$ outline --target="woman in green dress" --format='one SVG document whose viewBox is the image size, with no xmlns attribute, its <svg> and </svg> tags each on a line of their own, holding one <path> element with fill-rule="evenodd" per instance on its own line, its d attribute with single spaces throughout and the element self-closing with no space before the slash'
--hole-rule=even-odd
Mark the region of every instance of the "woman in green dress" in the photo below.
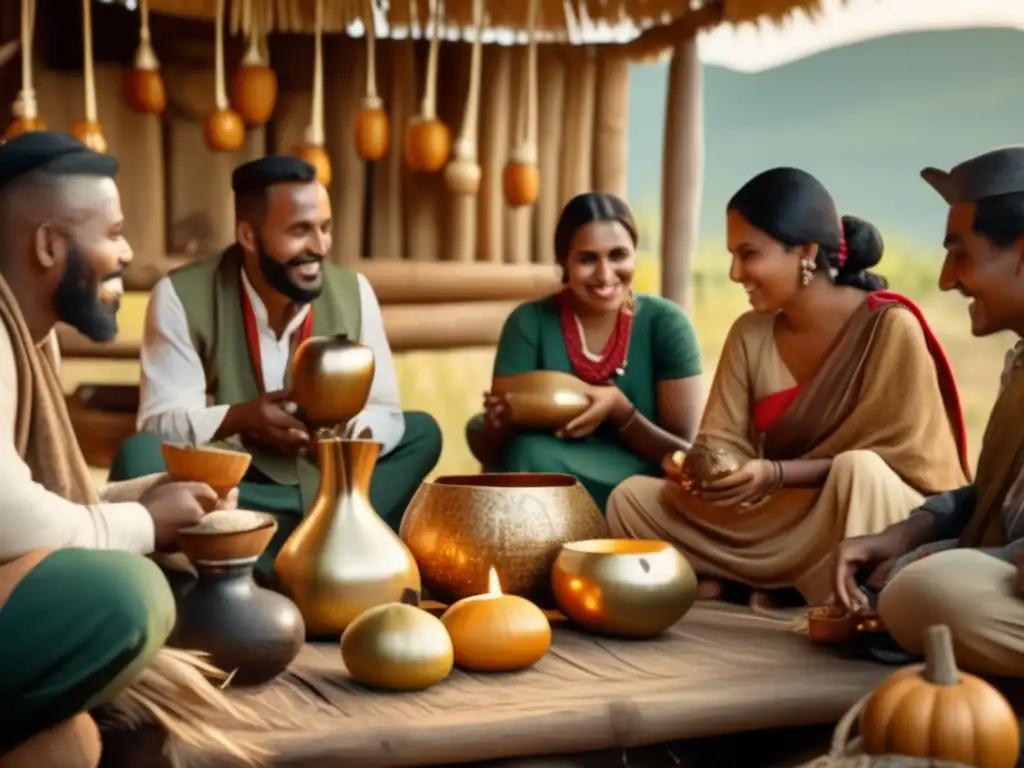
<svg viewBox="0 0 1024 768">
<path fill-rule="evenodd" d="M 508 423 L 508 409 L 500 395 L 485 394 L 485 415 L 468 429 L 471 448 L 488 471 L 566 473 L 579 478 L 603 512 L 610 491 L 624 479 L 637 474 L 661 475 L 663 462 L 676 450 L 686 450 L 698 427 L 702 403 L 700 350 L 692 324 L 678 306 L 658 296 L 634 295 L 631 288 L 636 265 L 637 228 L 629 207 L 614 195 L 587 192 L 571 199 L 563 210 L 555 231 L 555 253 L 566 287 L 558 294 L 520 305 L 508 317 L 500 337 L 493 374 L 496 386 L 502 379 L 538 369 L 572 373 L 585 383 L 592 401 L 589 408 L 557 434 L 517 431 Z"/>
</svg>

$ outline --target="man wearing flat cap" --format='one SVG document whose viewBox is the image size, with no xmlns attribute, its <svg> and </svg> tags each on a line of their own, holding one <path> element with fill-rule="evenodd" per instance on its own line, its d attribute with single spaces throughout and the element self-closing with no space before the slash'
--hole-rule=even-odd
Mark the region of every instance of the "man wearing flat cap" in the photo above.
<svg viewBox="0 0 1024 768">
<path fill-rule="evenodd" d="M 836 596 L 850 609 L 864 609 L 874 588 L 883 587 L 876 606 L 883 624 L 903 649 L 920 655 L 926 626 L 945 623 L 952 631 L 957 661 L 966 671 L 995 676 L 1024 678 L 1024 600 L 1018 590 L 1018 564 L 1024 552 L 1024 344 L 1019 342 L 1007 357 L 1001 389 L 987 426 L 974 483 L 928 499 L 905 520 L 878 534 L 848 539 L 838 548 L 836 572 Z M 994 150 L 960 164 L 947 173 L 930 167 L 921 174 L 949 205 L 944 245 L 947 252 L 939 280 L 942 291 L 959 290 L 968 300 L 973 335 L 984 336 L 1006 330 L 1024 338 L 1024 145 Z M 867 590 L 858 587 L 858 574 L 869 577 Z"/>
<path fill-rule="evenodd" d="M 411 496 L 439 459 L 442 438 L 436 421 L 427 414 L 402 412 L 393 358 L 384 332 L 382 312 L 367 278 L 326 260 L 332 244 L 332 217 L 328 192 L 316 179 L 315 167 L 294 157 L 269 156 L 241 165 L 233 174 L 237 240 L 221 254 L 179 268 L 156 284 L 151 295 L 141 355 L 142 382 L 137 434 L 122 447 L 112 466 L 111 478 L 128 478 L 163 470 L 161 440 L 239 448 L 252 454 L 252 465 L 240 488 L 240 506 L 275 514 L 279 523 L 277 534 L 257 566 L 258 572 L 269 576 L 275 554 L 315 499 L 320 473 L 308 454 L 312 441 L 304 424 L 293 415 L 288 391 L 290 362 L 297 346 L 308 337 L 343 334 L 372 348 L 375 358 L 375 372 L 366 408 L 346 427 L 349 435 L 369 433 L 383 447 L 371 481 L 370 500 L 375 510 L 396 530 Z"/>
<path fill-rule="evenodd" d="M 39 750 L 61 739 L 57 754 L 76 766 L 94 764 L 99 756 L 98 731 L 85 710 L 112 700 L 156 659 L 175 622 L 175 603 L 159 567 L 142 555 L 173 546 L 179 527 L 196 523 L 218 501 L 215 491 L 203 484 L 170 483 L 158 476 L 109 487 L 103 495 L 97 493 L 72 429 L 59 379 L 54 325 L 61 320 L 97 342 L 115 338 L 123 268 L 133 256 L 124 236 L 120 197 L 114 179 L 119 163 L 111 156 L 92 152 L 70 135 L 35 131 L 0 145 L 0 613 L 0 761 L 5 767 L 40 765 Z"/>
</svg>

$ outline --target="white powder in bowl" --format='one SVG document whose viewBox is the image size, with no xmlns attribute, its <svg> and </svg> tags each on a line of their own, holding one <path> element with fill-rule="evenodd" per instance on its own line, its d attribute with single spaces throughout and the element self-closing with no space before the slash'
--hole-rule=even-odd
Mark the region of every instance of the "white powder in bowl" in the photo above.
<svg viewBox="0 0 1024 768">
<path fill-rule="evenodd" d="M 246 510 L 219 510 L 207 514 L 198 524 L 182 529 L 182 532 L 198 534 L 209 533 L 235 533 L 251 531 L 265 526 L 269 519 L 267 515 Z"/>
</svg>

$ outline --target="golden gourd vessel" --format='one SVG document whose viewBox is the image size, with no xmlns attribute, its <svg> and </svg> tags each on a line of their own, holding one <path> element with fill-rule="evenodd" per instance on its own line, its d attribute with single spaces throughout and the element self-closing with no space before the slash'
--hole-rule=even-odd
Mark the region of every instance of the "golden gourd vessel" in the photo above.
<svg viewBox="0 0 1024 768">
<path fill-rule="evenodd" d="M 562 547 L 551 572 L 552 587 L 560 610 L 573 622 L 598 633 L 627 638 L 649 638 L 659 635 L 680 620 L 692 606 L 696 598 L 697 578 L 688 561 L 671 545 L 663 541 L 623 539 L 600 539 L 568 543 Z"/>
<path fill-rule="evenodd" d="M 318 430 L 316 444 L 320 479 L 319 490 L 307 514 L 282 547 L 273 566 L 279 589 L 298 605 L 310 636 L 339 635 L 365 610 L 386 603 L 419 598 L 420 574 L 412 554 L 371 506 L 368 494 L 373 471 L 382 445 L 372 440 L 344 439 L 333 436 L 334 431 L 348 424 L 365 406 L 374 371 L 372 350 L 342 336 L 309 338 L 297 349 L 292 370 L 292 383 L 299 411 L 309 425 Z"/>
<path fill-rule="evenodd" d="M 422 483 L 407 508 L 399 533 L 416 558 L 429 596 L 447 604 L 488 591 L 490 569 L 498 571 L 505 593 L 523 596 L 542 606 L 551 605 L 550 569 L 563 543 L 609 535 L 607 524 L 590 495 L 572 475 L 539 473 L 493 473 L 467 476 L 448 476 Z"/>
</svg>

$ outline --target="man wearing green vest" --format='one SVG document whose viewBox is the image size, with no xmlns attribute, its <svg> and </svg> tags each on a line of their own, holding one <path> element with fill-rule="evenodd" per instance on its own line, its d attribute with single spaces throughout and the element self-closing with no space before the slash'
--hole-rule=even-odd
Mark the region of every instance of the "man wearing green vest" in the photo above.
<svg viewBox="0 0 1024 768">
<path fill-rule="evenodd" d="M 141 352 L 141 385 L 138 433 L 123 444 L 111 468 L 111 479 L 126 479 L 163 470 L 160 441 L 225 444 L 251 452 L 253 463 L 239 490 L 239 507 L 274 513 L 280 529 L 257 568 L 266 575 L 279 548 L 309 507 L 319 482 L 318 470 L 306 455 L 312 444 L 305 426 L 291 414 L 287 377 L 294 348 L 308 336 L 345 334 L 374 349 L 376 372 L 366 408 L 348 428 L 353 433 L 368 429 L 383 448 L 370 488 L 370 500 L 377 511 L 395 530 L 413 493 L 439 460 L 442 436 L 435 420 L 426 413 L 402 413 L 393 359 L 384 331 L 381 309 L 368 279 L 325 260 L 332 244 L 330 200 L 312 165 L 292 157 L 268 156 L 237 167 L 232 180 L 236 210 L 236 242 L 221 254 L 176 269 L 156 284 L 151 294 Z"/>
</svg>

